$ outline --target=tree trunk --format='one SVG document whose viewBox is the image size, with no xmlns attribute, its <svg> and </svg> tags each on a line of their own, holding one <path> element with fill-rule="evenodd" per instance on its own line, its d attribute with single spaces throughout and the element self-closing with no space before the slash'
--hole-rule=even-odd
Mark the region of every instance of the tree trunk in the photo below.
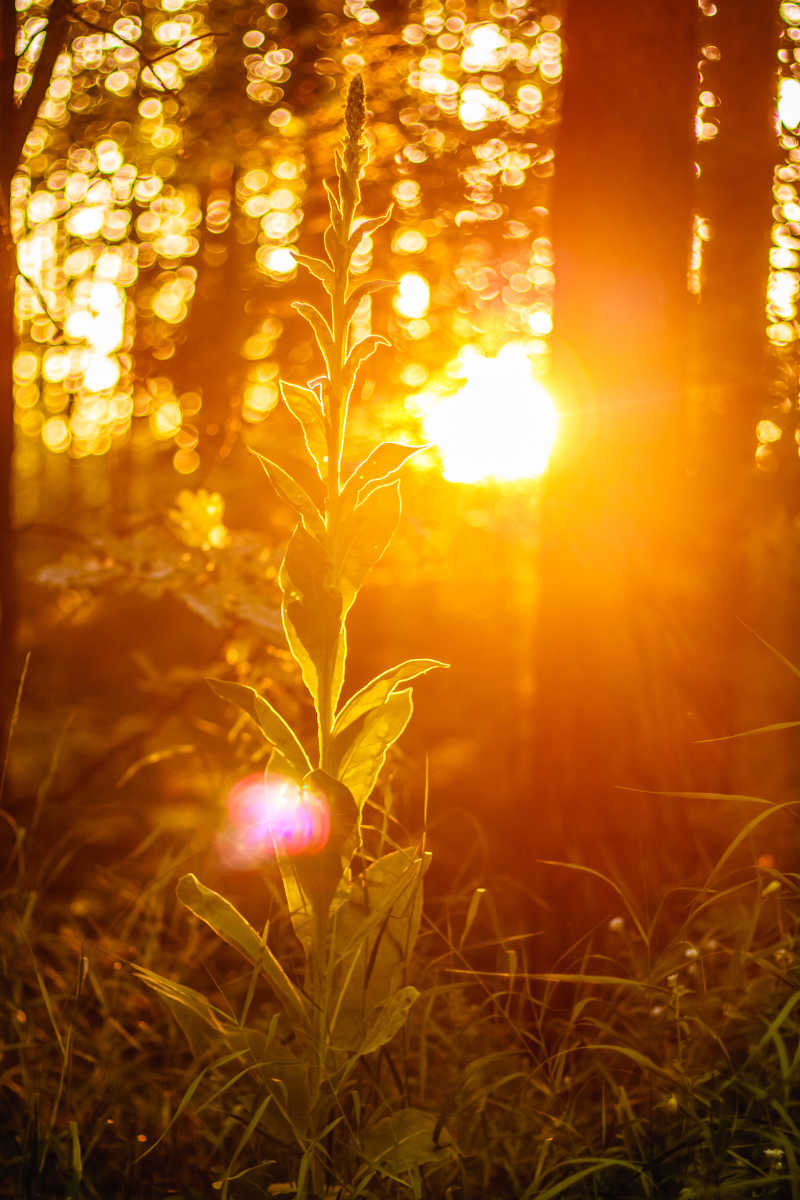
<svg viewBox="0 0 800 1200">
<path fill-rule="evenodd" d="M 710 236 L 703 253 L 701 292 L 696 323 L 700 414 L 705 417 L 706 447 L 704 470 L 751 477 L 754 463 L 756 421 L 768 411 L 770 375 L 765 313 L 772 214 L 772 183 L 777 154 L 774 120 L 777 75 L 778 23 L 777 6 L 744 0 L 724 0 L 712 20 L 703 22 L 703 33 L 719 50 L 719 59 L 703 63 L 702 88 L 712 92 L 721 102 L 707 114 L 715 117 L 720 133 L 697 149 L 701 171 L 699 213 L 710 223 Z"/>
<path fill-rule="evenodd" d="M 703 64 L 703 86 L 720 100 L 708 115 L 717 118 L 719 135 L 700 147 L 700 214 L 708 221 L 710 237 L 704 249 L 699 302 L 695 322 L 695 410 L 698 416 L 697 477 L 702 496 L 709 580 L 716 597 L 716 618 L 709 612 L 706 642 L 717 676 L 716 696 L 710 688 L 708 702 L 717 735 L 766 724 L 780 707 L 766 651 L 744 627 L 743 622 L 790 654 L 795 652 L 794 599 L 784 560 L 793 536 L 785 514 L 794 515 L 791 494 L 800 481 L 790 428 L 775 456 L 774 473 L 755 469 L 756 421 L 769 415 L 775 368 L 767 345 L 765 312 L 772 217 L 772 183 L 778 153 L 774 121 L 778 59 L 778 6 L 726 0 L 712 20 L 703 22 L 704 38 L 719 49 L 719 57 Z M 780 766 L 774 739 L 749 739 L 725 746 L 730 783 L 737 791 L 764 790 L 779 782 Z M 766 552 L 769 531 L 778 538 L 778 551 Z"/>
<path fill-rule="evenodd" d="M 15 654 L 17 615 L 17 586 L 14 554 L 13 497 L 14 410 L 13 365 L 15 342 L 15 289 L 17 274 L 17 256 L 10 225 L 10 189 L 26 140 L 47 90 L 55 62 L 66 38 L 68 13 L 66 0 L 55 0 L 51 7 L 43 46 L 33 72 L 32 82 L 20 104 L 15 103 L 14 86 L 16 70 L 16 6 L 11 3 L 0 3 L 0 113 L 4 122 L 0 142 L 0 730 L 0 764 L 4 754 L 17 677 Z"/>
<path fill-rule="evenodd" d="M 535 670 L 537 692 L 532 803 L 537 813 L 535 854 L 586 859 L 596 839 L 619 859 L 641 833 L 634 814 L 642 799 L 617 788 L 680 787 L 687 718 L 675 685 L 684 634 L 680 613 L 688 586 L 681 565 L 685 378 L 688 302 L 686 281 L 693 194 L 693 118 L 696 92 L 695 7 L 693 0 L 651 6 L 620 0 L 599 9 L 593 0 L 569 0 L 565 25 L 566 67 L 562 122 L 557 141 L 553 232 L 556 276 L 553 384 L 563 417 L 558 447 L 544 487 L 541 533 L 541 596 Z"/>
<path fill-rule="evenodd" d="M 16 256 L 11 238 L 0 231 L 0 763 L 5 752 L 15 673 L 14 648 L 17 619 L 16 586 L 13 549 L 12 488 L 13 448 L 14 444 L 12 367 L 14 347 L 14 286 L 16 278 Z"/>
</svg>

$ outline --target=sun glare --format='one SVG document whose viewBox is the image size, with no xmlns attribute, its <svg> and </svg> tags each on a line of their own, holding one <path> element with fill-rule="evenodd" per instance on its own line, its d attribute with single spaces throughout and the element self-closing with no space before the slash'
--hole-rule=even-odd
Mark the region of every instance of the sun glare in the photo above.
<svg viewBox="0 0 800 1200">
<path fill-rule="evenodd" d="M 779 80 L 778 103 L 778 115 L 783 127 L 793 130 L 800 124 L 800 82 L 793 78 L 786 77 Z"/>
<path fill-rule="evenodd" d="M 410 402 L 421 416 L 425 435 L 438 449 L 442 459 L 444 477 L 451 482 L 474 483 L 491 480 L 509 481 L 540 476 L 546 469 L 557 433 L 558 417 L 552 398 L 533 374 L 530 358 L 523 343 L 513 342 L 504 346 L 496 357 L 486 357 L 472 347 L 465 348 L 458 357 L 455 374 L 464 381 L 459 390 L 449 395 L 426 392 L 416 395 Z"/>
</svg>

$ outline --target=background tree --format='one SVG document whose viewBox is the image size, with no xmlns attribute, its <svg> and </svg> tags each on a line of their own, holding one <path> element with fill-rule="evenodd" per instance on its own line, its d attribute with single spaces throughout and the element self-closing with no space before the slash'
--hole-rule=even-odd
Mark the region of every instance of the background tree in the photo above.
<svg viewBox="0 0 800 1200">
<path fill-rule="evenodd" d="M 703 559 L 709 596 L 701 639 L 708 671 L 703 696 L 718 735 L 763 724 L 775 686 L 764 650 L 742 622 L 792 655 L 794 640 L 792 610 L 784 567 L 767 547 L 779 528 L 785 554 L 790 554 L 794 535 L 781 514 L 792 511 L 791 495 L 800 479 L 791 455 L 791 430 L 787 430 L 768 470 L 757 468 L 757 422 L 773 413 L 779 365 L 767 339 L 765 320 L 773 213 L 773 179 L 778 155 L 775 120 L 779 33 L 778 6 L 730 0 L 717 6 L 711 18 L 700 17 L 701 67 L 701 122 L 712 121 L 717 133 L 698 145 L 697 211 L 707 225 L 693 326 L 692 367 L 692 407 L 695 418 L 695 439 L 690 451 L 696 473 L 697 510 L 703 527 Z M 726 775 L 722 786 L 746 786 L 744 771 L 754 772 L 753 786 L 761 786 L 766 769 L 776 772 L 774 745 L 750 741 L 725 746 Z M 759 562 L 752 556 L 755 545 L 762 546 Z"/>
<path fill-rule="evenodd" d="M 740 482 L 731 490 L 742 496 L 741 479 L 754 471 L 755 423 L 765 410 L 772 372 L 765 329 L 765 311 L 772 219 L 772 184 L 776 160 L 775 107 L 778 60 L 778 6 L 726 0 L 709 19 L 700 18 L 700 31 L 706 53 L 701 56 L 700 99 L 712 102 L 700 118 L 717 124 L 718 135 L 699 144 L 698 210 L 709 226 L 709 235 L 703 249 L 700 296 L 696 322 L 695 374 L 701 394 L 698 399 L 704 418 L 703 471 L 722 471 L 730 479 L 732 471 Z"/>
<path fill-rule="evenodd" d="M 566 62 L 562 122 L 557 137 L 553 216 L 555 271 L 554 387 L 564 414 L 563 431 L 544 488 L 541 531 L 541 604 L 535 669 L 537 705 L 531 803 L 543 816 L 534 836 L 543 849 L 570 858 L 600 831 L 618 854 L 630 850 L 627 838 L 643 832 L 631 818 L 635 800 L 614 786 L 677 787 L 682 779 L 677 760 L 687 729 L 678 684 L 682 649 L 682 566 L 686 360 L 689 309 L 686 277 L 693 196 L 693 119 L 696 95 L 695 4 L 690 0 L 655 7 L 619 0 L 600 9 L 589 0 L 570 0 L 565 23 Z"/>
<path fill-rule="evenodd" d="M 18 58 L 17 47 L 17 16 L 14 4 L 0 5 L 0 108 L 4 125 L 3 135 L 0 139 L 0 757 L 4 750 L 9 706 L 17 668 L 14 656 L 14 638 L 17 616 L 16 576 L 14 567 L 13 504 L 14 399 L 12 366 L 16 340 L 14 303 L 17 274 L 16 249 L 11 227 L 11 184 L 18 167 L 24 146 L 47 90 L 54 65 L 67 37 L 69 7 L 65 0 L 54 0 L 43 28 L 36 37 L 38 57 L 26 43 L 19 58 L 31 76 L 27 88 L 18 95 L 16 91 Z"/>
</svg>

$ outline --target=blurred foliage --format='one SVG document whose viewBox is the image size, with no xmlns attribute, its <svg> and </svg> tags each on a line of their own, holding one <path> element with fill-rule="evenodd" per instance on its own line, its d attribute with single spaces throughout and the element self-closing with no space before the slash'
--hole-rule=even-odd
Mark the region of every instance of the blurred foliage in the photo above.
<svg viewBox="0 0 800 1200">
<path fill-rule="evenodd" d="M 212 7 L 196 0 L 177 9 L 152 3 L 135 14 L 76 5 L 68 58 L 63 54 L 13 187 L 13 213 L 22 273 L 17 300 L 21 337 L 15 368 L 22 477 L 41 471 L 41 447 L 79 457 L 103 453 L 133 434 L 135 447 L 154 440 L 170 448 L 176 471 L 189 476 L 228 452 L 242 422 L 257 441 L 264 440 L 258 424 L 277 400 L 278 361 L 293 374 L 310 371 L 311 343 L 288 306 L 296 268 L 289 250 L 301 233 L 319 238 L 325 218 L 320 178 L 330 172 L 342 77 L 363 69 L 373 112 L 368 180 L 377 207 L 392 199 L 396 209 L 387 246 L 375 261 L 372 239 L 364 236 L 353 269 L 422 278 L 429 299 L 408 309 L 381 304 L 405 366 L 376 397 L 392 419 L 408 425 L 401 400 L 443 369 L 465 341 L 479 339 L 495 349 L 511 336 L 524 336 L 543 354 L 553 277 L 544 221 L 560 65 L 559 19 L 513 1 L 493 6 L 490 19 L 478 5 L 431 5 L 384 12 L 354 3 L 340 16 L 323 0 L 288 6 L 227 0 Z M 39 28 L 43 10 L 31 4 L 22 15 L 23 36 Z"/>
</svg>

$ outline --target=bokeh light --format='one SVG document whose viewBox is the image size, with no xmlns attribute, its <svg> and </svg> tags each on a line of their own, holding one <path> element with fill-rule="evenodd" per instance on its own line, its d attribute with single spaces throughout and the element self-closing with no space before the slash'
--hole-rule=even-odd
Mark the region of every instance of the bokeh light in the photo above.
<svg viewBox="0 0 800 1200">
<path fill-rule="evenodd" d="M 235 783 L 228 796 L 226 825 L 217 838 L 218 852 L 227 866 L 244 868 L 253 867 L 274 858 L 278 854 L 290 856 L 319 853 L 327 843 L 330 831 L 330 815 L 328 803 L 323 796 L 286 778 L 261 774 L 252 774 Z"/>
<path fill-rule="evenodd" d="M 785 77 L 779 80 L 778 101 L 778 114 L 781 124 L 789 130 L 795 130 L 800 123 L 800 81 L 790 77 Z"/>
</svg>

